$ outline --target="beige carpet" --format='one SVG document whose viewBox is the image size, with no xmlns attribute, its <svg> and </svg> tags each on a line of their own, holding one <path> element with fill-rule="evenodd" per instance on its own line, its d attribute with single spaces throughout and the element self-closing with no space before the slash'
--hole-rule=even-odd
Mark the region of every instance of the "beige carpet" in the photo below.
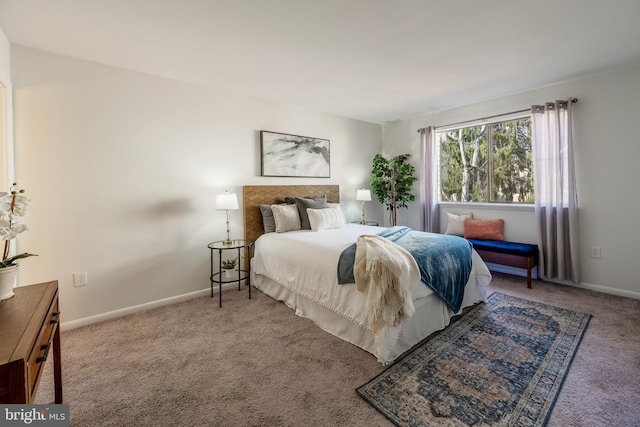
<svg viewBox="0 0 640 427">
<path fill-rule="evenodd" d="M 71 426 L 391 426 L 390 422 L 357 396 L 354 389 L 382 370 L 382 366 L 369 354 L 322 331 L 309 321 L 295 316 L 291 310 L 256 290 L 249 301 L 245 289 L 223 291 L 223 308 L 217 308 L 217 298 L 203 297 L 62 333 L 63 378 L 65 403 L 70 404 Z M 491 289 L 505 293 L 592 314 L 592 319 L 572 365 L 550 419 L 548 426 L 640 426 L 640 301 L 536 281 L 529 291 L 523 278 L 495 274 Z M 53 400 L 53 382 L 49 363 L 37 399 L 40 404 Z"/>
</svg>

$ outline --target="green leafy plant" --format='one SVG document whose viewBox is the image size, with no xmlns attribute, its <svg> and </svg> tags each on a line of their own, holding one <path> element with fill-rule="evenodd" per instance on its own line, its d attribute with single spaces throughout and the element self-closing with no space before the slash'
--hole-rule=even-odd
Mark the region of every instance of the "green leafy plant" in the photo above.
<svg viewBox="0 0 640 427">
<path fill-rule="evenodd" d="M 18 190 L 15 182 L 8 192 L 0 192 L 0 235 L 5 241 L 2 259 L 0 262 L 0 268 L 6 268 L 17 265 L 14 261 L 21 259 L 38 255 L 27 253 L 18 254 L 13 256 L 9 256 L 10 248 L 10 241 L 16 237 L 20 233 L 29 229 L 25 223 L 23 217 L 27 214 L 27 210 L 29 199 L 23 195 L 24 189 Z"/>
<path fill-rule="evenodd" d="M 374 193 L 379 202 L 385 205 L 390 212 L 389 220 L 392 227 L 397 224 L 397 208 L 407 208 L 407 202 L 414 201 L 416 197 L 410 193 L 413 183 L 418 179 L 415 176 L 415 167 L 407 162 L 411 154 L 402 154 L 390 159 L 380 154 L 374 155 L 371 177 L 371 186 Z"/>
<path fill-rule="evenodd" d="M 236 258 L 224 260 L 222 262 L 222 268 L 227 270 L 236 268 L 237 263 L 238 259 L 236 256 Z"/>
</svg>

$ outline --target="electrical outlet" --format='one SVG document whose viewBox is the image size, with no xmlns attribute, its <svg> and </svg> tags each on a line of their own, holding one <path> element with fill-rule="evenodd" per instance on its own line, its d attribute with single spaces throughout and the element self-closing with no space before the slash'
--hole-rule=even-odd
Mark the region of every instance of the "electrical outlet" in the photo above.
<svg viewBox="0 0 640 427">
<path fill-rule="evenodd" d="M 79 272 L 73 273 L 73 283 L 74 287 L 79 287 L 86 286 L 87 284 L 87 273 L 86 271 L 84 272 Z"/>
<path fill-rule="evenodd" d="M 597 246 L 591 246 L 590 249 L 590 254 L 591 258 L 598 259 L 602 258 L 601 257 L 601 247 Z"/>
</svg>

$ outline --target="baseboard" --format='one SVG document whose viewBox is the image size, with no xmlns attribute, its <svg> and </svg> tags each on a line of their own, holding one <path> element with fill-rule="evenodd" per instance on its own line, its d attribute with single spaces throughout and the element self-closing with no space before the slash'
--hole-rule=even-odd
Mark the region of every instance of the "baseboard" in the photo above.
<svg viewBox="0 0 640 427">
<path fill-rule="evenodd" d="M 120 317 L 131 314 L 148 310 L 154 308 L 172 304 L 207 295 L 210 293 L 210 288 L 205 289 L 150 302 L 134 306 L 116 310 L 60 324 L 61 330 L 68 330 L 95 323 Z M 638 292 L 617 289 L 584 282 L 578 284 L 571 282 L 562 282 L 562 284 L 609 294 L 636 299 L 640 299 L 640 293 Z M 527 276 L 527 270 L 491 263 L 487 263 L 488 268 L 493 271 L 525 277 Z M 532 278 L 537 280 L 537 267 L 532 268 Z M 234 283 L 222 285 L 223 290 L 232 287 L 236 287 Z M 217 288 L 214 288 L 214 294 L 218 292 Z"/>
<path fill-rule="evenodd" d="M 635 299 L 640 299 L 640 292 L 637 292 L 608 287 L 584 282 L 577 284 L 570 281 L 550 281 L 548 282 L 556 283 L 599 292 L 624 297 Z M 526 277 L 527 273 L 526 269 L 522 269 L 513 267 L 490 263 L 486 263 L 491 272 L 492 271 Z M 537 267 L 532 268 L 532 278 L 538 280 Z"/>
<path fill-rule="evenodd" d="M 584 289 L 591 290 L 608 294 L 640 300 L 640 292 L 637 292 L 608 287 L 584 282 L 578 284 L 571 282 L 562 282 L 562 284 Z"/>
<path fill-rule="evenodd" d="M 68 322 L 64 322 L 60 324 L 61 331 L 68 330 L 95 323 L 120 317 L 131 314 L 148 310 L 154 308 L 172 304 L 203 296 L 210 295 L 210 288 L 196 291 L 167 298 L 133 306 L 75 320 Z M 230 283 L 222 286 L 223 291 L 231 287 L 235 287 L 236 283 Z M 214 289 L 214 294 L 218 293 L 217 285 Z"/>
</svg>

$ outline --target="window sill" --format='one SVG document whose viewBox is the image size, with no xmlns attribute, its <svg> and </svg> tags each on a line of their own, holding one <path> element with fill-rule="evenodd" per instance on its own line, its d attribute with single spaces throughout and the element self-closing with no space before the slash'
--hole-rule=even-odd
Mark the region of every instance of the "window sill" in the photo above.
<svg viewBox="0 0 640 427">
<path fill-rule="evenodd" d="M 469 209 L 488 210 L 509 211 L 532 212 L 536 209 L 533 204 L 521 204 L 499 203 L 488 203 L 466 202 L 439 202 L 439 207 L 450 208 L 460 208 Z"/>
</svg>

